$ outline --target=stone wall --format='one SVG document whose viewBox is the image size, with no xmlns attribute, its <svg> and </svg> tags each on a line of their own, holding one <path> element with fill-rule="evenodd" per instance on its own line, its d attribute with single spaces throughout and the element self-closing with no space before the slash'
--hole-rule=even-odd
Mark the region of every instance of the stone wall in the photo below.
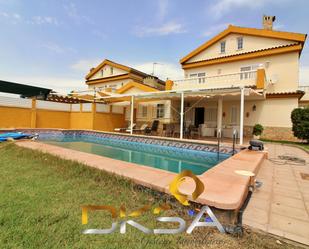
<svg viewBox="0 0 309 249">
<path fill-rule="evenodd" d="M 301 141 L 297 139 L 293 134 L 292 128 L 286 127 L 265 127 L 264 125 L 264 129 L 261 139 L 278 140 L 290 141 L 297 142 Z M 249 138 L 252 137 L 252 133 L 253 127 L 251 126 L 244 126 L 244 136 Z"/>
</svg>

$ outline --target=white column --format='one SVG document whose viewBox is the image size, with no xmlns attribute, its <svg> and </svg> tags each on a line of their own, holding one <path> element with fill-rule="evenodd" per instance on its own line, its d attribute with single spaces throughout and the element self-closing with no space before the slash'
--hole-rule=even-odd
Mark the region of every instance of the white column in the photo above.
<svg viewBox="0 0 309 249">
<path fill-rule="evenodd" d="M 220 133 L 222 130 L 222 116 L 223 110 L 222 112 L 223 106 L 223 98 L 221 95 L 218 100 L 217 113 L 217 133 L 218 133 L 220 129 Z"/>
<path fill-rule="evenodd" d="M 131 106 L 130 121 L 130 133 L 132 136 L 133 132 L 133 123 L 134 119 L 133 121 L 134 117 L 134 96 L 131 96 Z"/>
<path fill-rule="evenodd" d="M 182 92 L 181 95 L 181 103 L 180 118 L 180 139 L 183 139 L 183 124 L 184 108 L 184 92 Z"/>
<path fill-rule="evenodd" d="M 240 123 L 239 138 L 239 142 L 241 146 L 243 143 L 243 134 L 244 118 L 244 94 L 245 88 L 241 88 L 241 94 L 240 98 L 241 96 L 240 103 Z"/>
</svg>

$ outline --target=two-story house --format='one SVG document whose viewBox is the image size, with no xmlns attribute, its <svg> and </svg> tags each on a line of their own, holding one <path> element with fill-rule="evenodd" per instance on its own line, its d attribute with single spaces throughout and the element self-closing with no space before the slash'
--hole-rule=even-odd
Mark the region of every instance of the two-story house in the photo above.
<svg viewBox="0 0 309 249">
<path fill-rule="evenodd" d="M 203 124 L 204 134 L 212 135 L 214 130 L 220 128 L 225 136 L 231 136 L 231 132 L 234 128 L 239 132 L 241 114 L 243 117 L 244 135 L 250 136 L 254 125 L 258 123 L 264 126 L 264 137 L 278 139 L 293 139 L 290 116 L 292 110 L 298 107 L 298 103 L 304 93 L 298 90 L 299 85 L 299 60 L 306 38 L 305 34 L 277 31 L 273 30 L 273 22 L 276 17 L 268 16 L 263 16 L 263 29 L 238 27 L 231 25 L 226 29 L 182 58 L 180 62 L 184 72 L 184 80 L 174 81 L 173 89 L 190 89 L 221 88 L 246 87 L 261 93 L 261 97 L 244 97 L 244 109 L 242 114 L 239 97 L 220 93 L 200 103 L 185 117 L 187 121 L 197 125 Z"/>
</svg>

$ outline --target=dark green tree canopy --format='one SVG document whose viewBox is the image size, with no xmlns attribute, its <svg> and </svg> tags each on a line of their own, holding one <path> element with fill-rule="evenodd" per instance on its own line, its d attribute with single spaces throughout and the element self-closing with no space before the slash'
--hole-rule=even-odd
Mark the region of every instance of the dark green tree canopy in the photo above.
<svg viewBox="0 0 309 249">
<path fill-rule="evenodd" d="M 307 108 L 297 108 L 293 110 L 291 114 L 291 118 L 293 125 L 292 129 L 295 137 L 300 138 L 298 139 L 306 140 L 309 144 L 309 107 L 305 107 Z"/>
</svg>

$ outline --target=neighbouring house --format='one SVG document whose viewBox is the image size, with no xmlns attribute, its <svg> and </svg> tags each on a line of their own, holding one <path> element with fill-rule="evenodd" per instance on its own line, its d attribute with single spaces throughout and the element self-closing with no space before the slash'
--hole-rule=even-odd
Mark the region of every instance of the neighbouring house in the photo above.
<svg viewBox="0 0 309 249">
<path fill-rule="evenodd" d="M 91 69 L 85 78 L 89 89 L 94 89 L 102 96 L 124 96 L 130 94 L 135 94 L 149 92 L 157 92 L 165 90 L 165 82 L 154 76 L 140 71 L 128 66 L 126 66 L 106 59 L 96 67 Z M 153 119 L 160 119 L 160 127 L 164 123 L 172 123 L 170 112 L 171 100 L 156 100 L 154 101 L 147 101 L 146 103 L 142 101 L 137 101 L 134 110 L 134 122 L 141 126 L 144 122 L 150 125 Z M 116 100 L 112 107 L 117 109 L 117 106 L 125 107 L 125 118 L 128 123 L 130 120 L 130 110 L 129 103 L 126 101 L 118 103 Z M 130 97 L 126 99 L 122 98 L 122 99 L 130 101 Z"/>
</svg>

